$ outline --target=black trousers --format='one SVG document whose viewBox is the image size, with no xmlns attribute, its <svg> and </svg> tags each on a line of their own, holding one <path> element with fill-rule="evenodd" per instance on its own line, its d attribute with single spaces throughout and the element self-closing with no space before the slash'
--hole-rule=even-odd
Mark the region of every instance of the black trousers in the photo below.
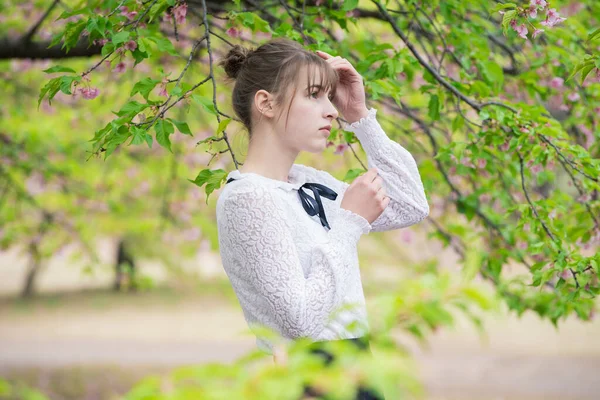
<svg viewBox="0 0 600 400">
<path fill-rule="evenodd" d="M 361 386 L 358 386 L 356 394 L 352 400 L 385 400 L 382 394 L 378 394 L 372 389 Z M 325 365 L 331 364 L 334 360 L 334 355 L 322 348 L 323 344 L 329 341 L 322 341 L 320 342 L 315 342 L 310 344 L 310 352 L 322 356 L 325 360 Z M 364 337 L 359 338 L 336 340 L 335 342 L 343 341 L 352 343 L 362 350 L 372 354 L 368 338 Z M 326 400 L 330 398 L 325 393 L 321 393 L 310 386 L 305 386 L 303 396 L 302 398 L 309 396 L 319 399 Z"/>
</svg>

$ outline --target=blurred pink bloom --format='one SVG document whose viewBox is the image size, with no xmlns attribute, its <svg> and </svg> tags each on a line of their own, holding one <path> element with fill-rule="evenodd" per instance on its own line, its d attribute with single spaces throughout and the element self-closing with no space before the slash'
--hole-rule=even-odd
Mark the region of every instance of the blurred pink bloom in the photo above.
<svg viewBox="0 0 600 400">
<path fill-rule="evenodd" d="M 132 11 L 127 13 L 126 12 L 126 17 L 131 21 L 135 19 L 138 13 L 136 11 Z"/>
<path fill-rule="evenodd" d="M 137 48 L 137 43 L 133 40 L 131 40 L 127 42 L 124 47 L 128 50 L 133 51 Z"/>
<path fill-rule="evenodd" d="M 536 164 L 532 166 L 530 170 L 535 174 L 537 174 L 543 170 L 543 169 L 542 165 L 538 164 Z"/>
<path fill-rule="evenodd" d="M 404 229 L 400 231 L 400 235 L 403 242 L 407 243 L 411 243 L 414 235 L 413 232 L 407 229 Z"/>
<path fill-rule="evenodd" d="M 183 236 L 184 240 L 189 241 L 194 241 L 198 240 L 201 236 L 201 230 L 197 227 L 193 227 L 183 232 Z"/>
<path fill-rule="evenodd" d="M 579 93 L 575 92 L 572 92 L 567 96 L 568 100 L 572 102 L 576 102 L 576 101 L 580 100 L 580 96 Z"/>
<path fill-rule="evenodd" d="M 330 141 L 328 141 L 326 147 L 327 148 L 334 145 L 334 142 Z"/>
<path fill-rule="evenodd" d="M 562 22 L 567 19 L 559 16 L 558 12 L 556 12 L 556 9 L 548 9 L 545 21 L 542 21 L 541 24 L 545 26 L 552 27 Z"/>
<path fill-rule="evenodd" d="M 536 18 L 537 16 L 537 7 L 532 5 L 531 5 L 528 10 L 528 16 L 531 18 Z"/>
<path fill-rule="evenodd" d="M 336 149 L 334 152 L 334 154 L 343 154 L 349 146 L 346 144 L 341 144 L 337 145 Z"/>
<path fill-rule="evenodd" d="M 527 35 L 528 31 L 526 26 L 523 24 L 517 26 L 516 20 L 512 20 L 510 24 L 513 30 L 521 37 L 525 39 L 527 39 Z"/>
<path fill-rule="evenodd" d="M 241 35 L 240 34 L 239 30 L 233 27 L 231 27 L 226 31 L 229 36 L 233 38 L 237 38 Z"/>
<path fill-rule="evenodd" d="M 324 18 L 321 16 L 317 16 L 314 20 L 315 23 L 320 24 L 324 22 Z"/>
<path fill-rule="evenodd" d="M 96 88 L 79 88 L 79 92 L 80 92 L 83 98 L 88 99 L 93 99 L 98 96 L 99 92 L 100 91 Z"/>
<path fill-rule="evenodd" d="M 168 93 L 166 87 L 166 85 L 160 85 L 160 89 L 158 94 L 159 96 L 168 97 Z"/>
<path fill-rule="evenodd" d="M 544 8 L 547 6 L 547 2 L 544 0 L 531 0 L 530 2 L 530 6 L 535 7 L 539 7 Z"/>
<path fill-rule="evenodd" d="M 559 77 L 554 77 L 550 82 L 550 87 L 555 88 L 553 89 L 558 89 L 562 88 L 564 83 L 564 79 Z"/>
<path fill-rule="evenodd" d="M 187 7 L 187 3 L 183 3 L 173 9 L 173 14 L 175 18 L 177 24 L 184 24 L 186 19 Z"/>
<path fill-rule="evenodd" d="M 477 164 L 478 168 L 485 168 L 485 167 L 487 164 L 487 160 L 482 158 L 477 160 Z"/>
<path fill-rule="evenodd" d="M 545 31 L 542 29 L 538 29 L 536 28 L 533 33 L 532 36 L 534 39 L 538 36 L 543 32 Z"/>
<path fill-rule="evenodd" d="M 120 73 L 124 72 L 126 69 L 126 64 L 122 61 L 118 63 L 113 70 L 114 71 Z"/>
</svg>

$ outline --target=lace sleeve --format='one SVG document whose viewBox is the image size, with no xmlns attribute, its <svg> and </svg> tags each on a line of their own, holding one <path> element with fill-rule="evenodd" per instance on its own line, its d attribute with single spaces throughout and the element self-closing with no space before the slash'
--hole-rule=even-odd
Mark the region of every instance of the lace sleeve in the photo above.
<svg viewBox="0 0 600 400">
<path fill-rule="evenodd" d="M 372 231 L 384 231 L 402 228 L 415 224 L 427 217 L 429 213 L 429 207 L 416 163 L 412 155 L 398 143 L 389 138 L 376 119 L 376 109 L 371 108 L 367 116 L 351 124 L 342 123 L 344 129 L 355 133 L 366 153 L 369 168 L 377 167 L 390 201 L 383 213 L 371 224 Z M 331 187 L 342 197 L 349 184 L 335 178 L 325 171 L 319 171 L 325 184 Z"/>
<path fill-rule="evenodd" d="M 355 214 L 333 220 L 328 232 L 329 242 L 316 246 L 311 257 L 311 273 L 305 277 L 291 232 L 291 218 L 287 218 L 282 204 L 267 190 L 257 189 L 252 191 L 233 194 L 224 201 L 220 227 L 223 240 L 223 264 L 229 274 L 238 277 L 251 284 L 257 295 L 261 297 L 268 306 L 263 312 L 273 316 L 283 335 L 289 338 L 316 337 L 327 325 L 331 313 L 341 305 L 353 256 L 360 236 L 369 231 L 368 221 Z"/>
</svg>

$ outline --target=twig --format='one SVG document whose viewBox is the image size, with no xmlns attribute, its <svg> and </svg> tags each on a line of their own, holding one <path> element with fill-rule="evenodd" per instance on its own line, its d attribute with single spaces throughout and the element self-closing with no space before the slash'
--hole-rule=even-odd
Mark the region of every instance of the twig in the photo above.
<svg viewBox="0 0 600 400">
<path fill-rule="evenodd" d="M 24 36 L 23 41 L 26 44 L 30 42 L 32 38 L 40 27 L 44 21 L 49 15 L 55 7 L 60 1 L 61 0 L 54 0 L 52 4 L 50 5 L 46 11 L 33 27 L 29 30 L 27 34 Z"/>
</svg>

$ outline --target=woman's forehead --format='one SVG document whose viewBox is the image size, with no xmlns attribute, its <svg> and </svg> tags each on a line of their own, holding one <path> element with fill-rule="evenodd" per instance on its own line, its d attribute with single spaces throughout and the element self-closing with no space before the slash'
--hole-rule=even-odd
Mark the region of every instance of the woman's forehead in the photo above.
<svg viewBox="0 0 600 400">
<path fill-rule="evenodd" d="M 335 84 L 334 79 L 330 71 L 326 71 L 326 66 L 315 64 L 311 64 L 302 66 L 298 74 L 298 79 L 303 89 L 307 89 L 314 86 L 321 88 L 331 87 Z"/>
</svg>

